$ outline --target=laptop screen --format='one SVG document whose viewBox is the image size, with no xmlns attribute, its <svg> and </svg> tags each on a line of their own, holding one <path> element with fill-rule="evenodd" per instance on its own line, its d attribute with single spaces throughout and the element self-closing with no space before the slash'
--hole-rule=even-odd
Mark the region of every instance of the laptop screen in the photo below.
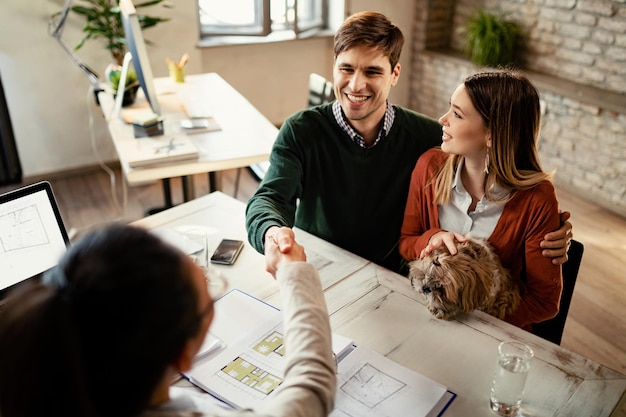
<svg viewBox="0 0 626 417">
<path fill-rule="evenodd" d="M 0 195 L 0 299 L 5 298 L 7 294 L 14 286 L 31 278 L 39 276 L 44 272 L 56 265 L 69 246 L 69 239 L 49 182 L 40 182 Z"/>
</svg>

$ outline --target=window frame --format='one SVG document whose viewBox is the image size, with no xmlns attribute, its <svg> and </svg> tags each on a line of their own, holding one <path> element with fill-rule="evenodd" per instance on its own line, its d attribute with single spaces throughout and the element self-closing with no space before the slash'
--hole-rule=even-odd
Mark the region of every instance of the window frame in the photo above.
<svg viewBox="0 0 626 417">
<path fill-rule="evenodd" d="M 198 0 L 197 4 L 200 44 L 205 46 L 227 44 L 255 43 L 297 39 L 316 35 L 329 33 L 329 0 L 291 0 L 293 3 L 292 7 L 287 6 L 288 0 L 254 0 L 254 21 L 253 25 L 215 24 L 205 24 L 201 22 L 203 13 L 202 0 Z M 271 14 L 271 1 L 285 1 L 285 14 L 293 13 L 293 22 L 287 19 L 286 25 L 277 25 L 272 23 Z M 306 22 L 299 19 L 299 10 L 303 7 L 308 7 L 312 12 L 313 18 Z"/>
</svg>

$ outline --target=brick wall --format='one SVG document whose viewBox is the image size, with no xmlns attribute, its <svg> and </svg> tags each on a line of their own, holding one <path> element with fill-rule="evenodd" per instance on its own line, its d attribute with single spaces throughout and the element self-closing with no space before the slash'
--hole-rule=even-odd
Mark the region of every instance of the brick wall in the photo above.
<svg viewBox="0 0 626 417">
<path fill-rule="evenodd" d="M 526 45 L 521 54 L 523 68 L 540 91 L 543 116 L 539 150 L 544 170 L 556 169 L 555 183 L 626 217 L 626 0 L 516 0 L 496 1 L 486 0 L 482 4 L 489 9 L 508 12 L 520 23 L 527 37 Z M 415 40 L 412 45 L 411 92 L 410 107 L 435 118 L 446 111 L 450 95 L 466 76 L 480 69 L 460 55 L 462 36 L 459 30 L 475 10 L 477 2 L 468 0 L 416 0 Z"/>
</svg>

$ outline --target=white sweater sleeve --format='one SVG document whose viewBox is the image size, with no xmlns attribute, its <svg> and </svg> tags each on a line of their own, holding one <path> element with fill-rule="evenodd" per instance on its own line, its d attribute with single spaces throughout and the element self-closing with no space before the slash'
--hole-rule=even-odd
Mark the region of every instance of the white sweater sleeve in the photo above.
<svg viewBox="0 0 626 417">
<path fill-rule="evenodd" d="M 287 416 L 291 417 L 326 416 L 332 411 L 334 405 L 336 382 L 336 370 L 331 345 L 331 333 L 327 309 L 318 272 L 310 263 L 298 262 L 285 265 L 278 270 L 277 277 L 281 292 L 285 324 L 285 342 L 287 362 L 284 382 L 266 407 L 259 411 L 261 415 L 276 417 Z"/>
<path fill-rule="evenodd" d="M 285 379 L 275 394 L 263 408 L 256 410 L 208 410 L 205 406 L 201 412 L 197 407 L 182 406 L 147 410 L 140 417 L 236 417 L 326 417 L 334 407 L 336 384 L 336 371 L 331 345 L 331 334 L 328 314 L 318 272 L 311 264 L 304 262 L 294 262 L 281 267 L 277 274 L 283 305 L 286 357 Z"/>
</svg>

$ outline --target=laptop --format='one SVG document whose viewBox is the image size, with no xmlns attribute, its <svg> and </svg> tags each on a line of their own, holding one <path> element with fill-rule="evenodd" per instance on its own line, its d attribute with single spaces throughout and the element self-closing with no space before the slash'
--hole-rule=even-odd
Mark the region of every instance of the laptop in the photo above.
<svg viewBox="0 0 626 417">
<path fill-rule="evenodd" d="M 41 181 L 0 195 L 0 306 L 4 303 L 9 293 L 17 287 L 39 279 L 42 274 L 56 265 L 69 246 L 70 242 L 53 193 L 50 183 L 46 181 Z"/>
</svg>

